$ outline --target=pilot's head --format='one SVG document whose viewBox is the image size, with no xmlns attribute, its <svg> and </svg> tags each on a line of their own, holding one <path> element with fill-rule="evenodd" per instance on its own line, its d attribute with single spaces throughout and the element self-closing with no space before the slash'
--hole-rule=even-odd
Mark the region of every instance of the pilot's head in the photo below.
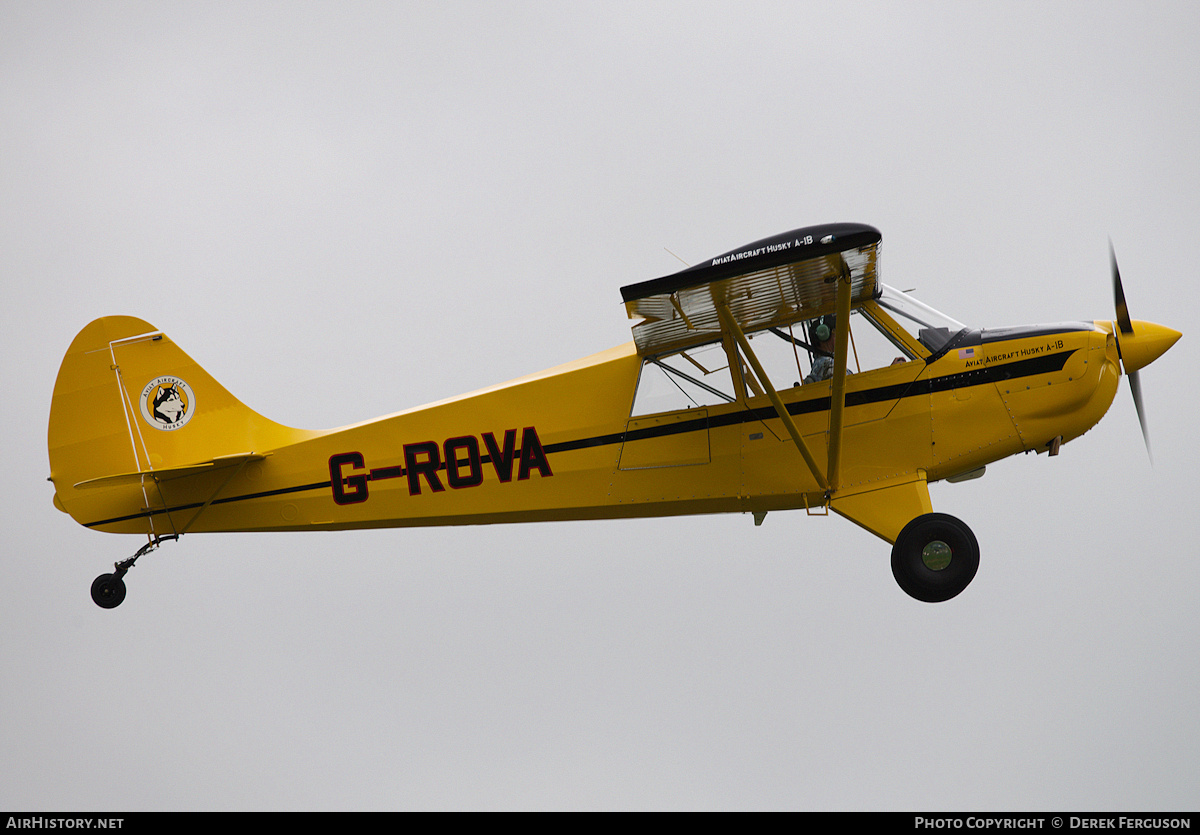
<svg viewBox="0 0 1200 835">
<path fill-rule="evenodd" d="M 833 314 L 829 314 L 810 321 L 809 326 L 809 330 L 811 337 L 819 343 L 823 343 L 829 341 L 832 337 L 836 327 L 836 318 Z"/>
</svg>

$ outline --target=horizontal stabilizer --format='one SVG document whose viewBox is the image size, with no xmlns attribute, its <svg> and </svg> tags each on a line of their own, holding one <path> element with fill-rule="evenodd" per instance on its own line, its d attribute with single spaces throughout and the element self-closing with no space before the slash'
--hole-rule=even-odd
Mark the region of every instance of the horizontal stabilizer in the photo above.
<svg viewBox="0 0 1200 835">
<path fill-rule="evenodd" d="M 161 482 L 241 465 L 248 462 L 264 460 L 271 453 L 261 454 L 249 452 L 222 456 L 203 462 L 180 466 L 117 474 L 84 480 L 73 485 L 74 489 L 86 489 L 103 488 L 142 483 L 144 479 Z"/>
</svg>

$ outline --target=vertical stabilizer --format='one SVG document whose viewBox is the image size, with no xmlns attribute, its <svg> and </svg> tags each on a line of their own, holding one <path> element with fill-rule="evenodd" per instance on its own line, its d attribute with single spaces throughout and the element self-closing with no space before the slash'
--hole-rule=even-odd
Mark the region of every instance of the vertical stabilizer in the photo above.
<svg viewBox="0 0 1200 835">
<path fill-rule="evenodd" d="M 56 504 L 83 525 L 138 512 L 154 502 L 147 495 L 146 478 L 105 480 L 113 476 L 184 467 L 224 456 L 263 453 L 313 434 L 274 423 L 245 406 L 166 336 L 144 320 L 115 315 L 93 321 L 76 336 L 62 362 L 53 393 L 48 430 L 49 457 Z M 149 533 L 149 521 L 144 518 L 130 524 Z"/>
</svg>

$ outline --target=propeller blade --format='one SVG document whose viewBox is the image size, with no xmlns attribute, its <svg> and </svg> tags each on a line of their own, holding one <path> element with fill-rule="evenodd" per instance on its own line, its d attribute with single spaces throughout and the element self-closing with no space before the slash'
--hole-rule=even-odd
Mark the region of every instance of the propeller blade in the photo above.
<svg viewBox="0 0 1200 835">
<path fill-rule="evenodd" d="M 1110 238 L 1110 256 L 1112 268 L 1114 300 L 1118 326 L 1123 334 L 1133 334 L 1133 329 L 1124 294 L 1114 249 Z"/>
<path fill-rule="evenodd" d="M 1137 371 L 1127 375 L 1128 377 L 1133 398 L 1146 447 L 1148 456 L 1153 466 L 1153 459 L 1143 405 L 1139 376 Z"/>
<path fill-rule="evenodd" d="M 1111 262 L 1116 323 L 1120 333 L 1118 337 L 1118 350 L 1120 350 L 1120 335 L 1133 337 L 1133 329 L 1124 293 L 1114 248 L 1110 237 L 1110 258 Z M 1153 466 L 1153 457 L 1150 444 L 1137 366 L 1131 373 L 1122 357 L 1122 366 L 1125 368 L 1149 459 Z"/>
</svg>

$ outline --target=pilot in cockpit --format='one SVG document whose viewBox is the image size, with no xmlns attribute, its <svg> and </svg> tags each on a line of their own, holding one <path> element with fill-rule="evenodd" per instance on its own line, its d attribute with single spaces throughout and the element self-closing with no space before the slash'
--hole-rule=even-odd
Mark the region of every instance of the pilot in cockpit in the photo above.
<svg viewBox="0 0 1200 835">
<path fill-rule="evenodd" d="M 815 344 L 823 353 L 818 354 L 813 360 L 810 372 L 803 380 L 805 384 L 823 381 L 831 378 L 834 370 L 833 354 L 836 319 L 835 315 L 829 314 L 808 322 L 808 330 L 810 337 Z"/>
</svg>

